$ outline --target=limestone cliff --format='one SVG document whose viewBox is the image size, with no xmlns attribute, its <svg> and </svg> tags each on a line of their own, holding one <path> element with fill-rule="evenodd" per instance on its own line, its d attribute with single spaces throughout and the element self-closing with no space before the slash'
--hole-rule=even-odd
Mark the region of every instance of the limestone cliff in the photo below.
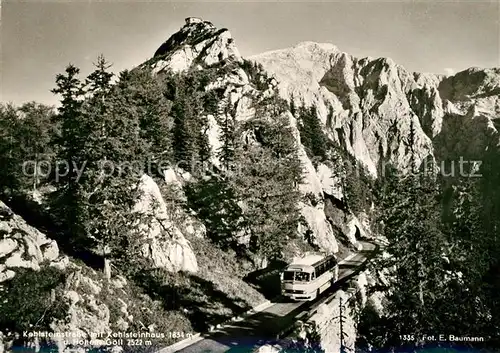
<svg viewBox="0 0 500 353">
<path fill-rule="evenodd" d="M 471 68 L 449 77 L 430 74 L 412 73 L 388 58 L 356 58 L 339 50 L 335 45 L 304 42 L 291 48 L 264 53 L 249 58 L 259 63 L 278 80 L 280 93 L 286 100 L 294 99 L 296 104 L 314 105 L 328 135 L 340 144 L 374 175 L 379 174 L 381 162 L 390 162 L 402 171 L 407 171 L 415 163 L 417 167 L 427 158 L 435 158 L 439 161 L 459 157 L 479 159 L 489 144 L 498 144 L 499 88 L 499 70 Z"/>
<path fill-rule="evenodd" d="M 139 187 L 142 192 L 141 198 L 135 205 L 134 211 L 143 214 L 148 220 L 139 225 L 144 236 L 143 243 L 141 248 L 142 254 L 145 258 L 151 260 L 153 267 L 158 268 L 163 268 L 171 272 L 186 271 L 195 273 L 198 269 L 197 261 L 188 241 L 179 227 L 174 221 L 172 215 L 167 211 L 167 207 L 158 186 L 152 178 L 147 175 L 143 175 L 141 179 Z M 185 230 L 189 230 L 188 226 Z"/>
</svg>

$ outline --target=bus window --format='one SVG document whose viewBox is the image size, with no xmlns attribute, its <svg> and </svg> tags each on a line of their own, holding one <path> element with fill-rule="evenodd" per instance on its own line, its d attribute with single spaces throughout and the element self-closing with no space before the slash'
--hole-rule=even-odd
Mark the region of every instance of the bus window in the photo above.
<svg viewBox="0 0 500 353">
<path fill-rule="evenodd" d="M 293 281 L 294 279 L 295 272 L 291 271 L 285 271 L 283 274 L 283 280 L 286 281 Z"/>
<path fill-rule="evenodd" d="M 296 272 L 295 277 L 295 281 L 301 282 L 305 282 L 309 281 L 309 273 L 301 272 Z"/>
<path fill-rule="evenodd" d="M 322 264 L 318 266 L 320 276 L 321 275 L 325 272 L 325 264 Z"/>
</svg>

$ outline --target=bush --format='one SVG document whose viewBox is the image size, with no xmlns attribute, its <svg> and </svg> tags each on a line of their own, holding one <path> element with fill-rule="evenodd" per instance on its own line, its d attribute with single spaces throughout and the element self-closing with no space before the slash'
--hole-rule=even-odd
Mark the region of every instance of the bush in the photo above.
<svg viewBox="0 0 500 353">
<path fill-rule="evenodd" d="M 61 320 L 65 318 L 68 308 L 68 304 L 62 299 L 62 287 L 65 275 L 62 271 L 52 267 L 43 267 L 39 272 L 26 269 L 16 269 L 16 276 L 11 280 L 4 284 L 0 285 L 0 331 L 7 333 L 21 332 L 26 330 L 31 331 L 50 331 L 50 323 L 56 320 Z"/>
</svg>

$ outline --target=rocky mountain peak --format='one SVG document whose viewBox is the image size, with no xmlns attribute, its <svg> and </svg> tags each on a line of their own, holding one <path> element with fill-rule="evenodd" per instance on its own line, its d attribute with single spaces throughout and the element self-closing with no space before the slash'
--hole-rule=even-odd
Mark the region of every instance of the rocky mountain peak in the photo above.
<svg viewBox="0 0 500 353">
<path fill-rule="evenodd" d="M 298 48 L 296 49 L 302 48 L 307 50 L 311 52 L 326 52 L 335 53 L 339 51 L 337 47 L 334 44 L 330 43 L 320 43 L 312 41 L 302 41 L 304 42 L 300 42 L 293 48 Z"/>
<path fill-rule="evenodd" d="M 497 96 L 500 92 L 500 68 L 485 69 L 473 67 L 457 73 L 455 75 L 448 77 L 442 81 L 439 87 L 440 92 L 443 97 L 451 101 L 466 101 L 472 99 L 479 99 Z"/>
<path fill-rule="evenodd" d="M 189 17 L 185 19 L 185 24 L 179 31 L 174 34 L 158 48 L 153 57 L 160 57 L 168 54 L 179 47 L 185 45 L 195 45 L 199 41 L 211 36 L 217 32 L 217 28 L 210 22 L 194 17 Z"/>
<path fill-rule="evenodd" d="M 232 60 L 241 62 L 242 58 L 229 31 L 225 28 L 218 28 L 208 21 L 195 17 L 189 17 L 185 19 L 185 24 L 179 31 L 174 34 L 158 48 L 149 63 L 153 68 L 155 72 L 160 72 L 167 69 L 177 72 L 186 70 L 194 64 L 201 64 L 201 66 L 209 66 L 220 62 Z"/>
</svg>

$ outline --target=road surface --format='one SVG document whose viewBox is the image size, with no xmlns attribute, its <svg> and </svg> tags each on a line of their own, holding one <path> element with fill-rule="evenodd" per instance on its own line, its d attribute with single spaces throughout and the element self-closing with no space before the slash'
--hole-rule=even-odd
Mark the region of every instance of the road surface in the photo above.
<svg viewBox="0 0 500 353">
<path fill-rule="evenodd" d="M 314 302 L 280 302 L 273 304 L 263 311 L 254 314 L 239 322 L 235 322 L 209 334 L 199 340 L 184 348 L 174 351 L 168 349 L 168 347 L 157 352 L 158 353 L 168 353 L 172 352 L 187 353 L 221 353 L 225 352 L 236 353 L 251 352 L 254 348 L 264 344 L 274 337 L 293 322 L 295 317 L 299 314 L 310 309 Z M 364 249 L 347 261 L 341 261 L 339 267 L 339 279 L 336 284 L 322 294 L 317 300 L 330 295 L 339 289 L 341 285 L 353 275 L 360 270 L 360 266 L 369 258 L 376 246 L 371 243 L 365 242 L 361 242 Z"/>
</svg>

